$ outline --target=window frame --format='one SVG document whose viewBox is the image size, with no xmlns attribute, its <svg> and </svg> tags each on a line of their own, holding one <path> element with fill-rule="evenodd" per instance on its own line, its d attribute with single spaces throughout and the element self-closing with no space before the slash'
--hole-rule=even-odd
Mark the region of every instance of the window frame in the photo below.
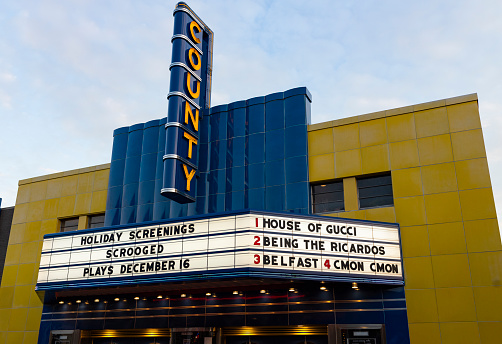
<svg viewBox="0 0 502 344">
<path fill-rule="evenodd" d="M 310 185 L 311 189 L 311 198 L 312 214 L 323 214 L 339 212 L 345 212 L 345 201 L 344 186 L 343 179 L 337 179 L 335 180 L 311 183 Z M 315 202 L 316 195 L 322 195 L 324 194 L 341 194 L 341 199 L 338 198 L 331 202 Z M 335 185 L 333 184 L 337 184 L 341 185 L 340 190 L 329 191 L 321 193 L 317 193 L 314 191 L 316 187 L 324 185 L 326 186 L 331 185 Z M 316 205 L 325 204 L 331 204 L 337 203 L 341 203 L 341 208 L 333 209 L 328 209 L 330 210 L 316 212 Z"/>
<path fill-rule="evenodd" d="M 356 177 L 357 196 L 358 204 L 358 208 L 361 210 L 394 206 L 394 197 L 391 171 L 388 172 L 368 175 L 360 176 Z M 361 200 L 376 199 L 380 198 L 382 199 L 387 198 L 387 200 L 390 196 L 391 203 L 387 202 L 383 204 L 361 206 Z M 388 178 L 388 182 L 386 183 L 372 185 L 366 186 L 361 186 L 359 181 L 364 181 L 372 179 L 383 178 L 383 177 Z M 376 188 L 380 188 L 383 192 L 374 196 L 367 196 L 361 197 L 361 189 L 371 190 L 371 189 L 375 190 Z M 390 193 L 388 193 L 389 187 L 390 189 Z"/>
</svg>

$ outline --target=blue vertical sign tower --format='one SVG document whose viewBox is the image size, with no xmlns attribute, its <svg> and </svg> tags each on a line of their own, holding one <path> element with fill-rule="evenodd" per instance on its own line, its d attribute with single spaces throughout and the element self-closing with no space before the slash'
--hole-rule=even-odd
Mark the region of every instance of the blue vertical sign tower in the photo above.
<svg viewBox="0 0 502 344">
<path fill-rule="evenodd" d="M 185 3 L 179 2 L 174 11 L 174 31 L 172 39 L 172 62 L 170 66 L 170 90 L 168 96 L 168 110 L 166 128 L 166 140 L 165 153 L 163 159 L 164 166 L 163 185 L 161 194 L 179 203 L 187 203 L 196 201 L 196 179 L 198 167 L 198 154 L 199 134 L 204 110 L 210 108 L 210 100 L 212 65 L 212 55 L 213 33 Z"/>
</svg>

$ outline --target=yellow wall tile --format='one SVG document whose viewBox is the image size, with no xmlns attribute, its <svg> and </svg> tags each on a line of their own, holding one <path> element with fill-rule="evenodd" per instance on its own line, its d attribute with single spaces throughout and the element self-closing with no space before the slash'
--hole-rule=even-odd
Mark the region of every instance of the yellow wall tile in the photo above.
<svg viewBox="0 0 502 344">
<path fill-rule="evenodd" d="M 420 289 L 418 290 L 406 290 L 406 299 L 408 318 L 408 322 L 411 323 L 438 322 L 438 316 L 436 303 L 435 290 L 433 289 Z"/>
<path fill-rule="evenodd" d="M 77 192 L 78 194 L 92 192 L 94 179 L 94 173 L 84 173 L 78 175 Z"/>
<path fill-rule="evenodd" d="M 1 278 L 1 286 L 3 287 L 10 286 L 14 286 L 16 282 L 18 269 L 18 265 L 13 265 L 9 266 L 5 266 Z"/>
<path fill-rule="evenodd" d="M 24 332 L 24 337 L 23 344 L 37 344 L 38 342 L 38 328 L 37 331 Z"/>
<path fill-rule="evenodd" d="M 480 335 L 481 343 L 484 344 L 500 344 L 500 338 L 502 338 L 502 322 L 478 322 L 478 326 Z"/>
<path fill-rule="evenodd" d="M 502 251 L 495 252 L 491 252 L 473 253 L 469 254 L 469 261 L 473 286 L 500 286 L 502 279 Z"/>
<path fill-rule="evenodd" d="M 417 140 L 418 142 L 419 157 L 422 165 L 426 165 L 440 163 L 449 162 L 453 160 L 453 156 L 450 135 L 446 133 L 445 135 L 441 135 L 423 138 Z"/>
<path fill-rule="evenodd" d="M 410 257 L 429 256 L 430 252 L 428 234 L 427 226 L 412 226 L 410 227 L 401 227 L 400 230 L 401 237 L 402 251 L 403 257 Z"/>
<path fill-rule="evenodd" d="M 495 207 L 492 190 L 491 188 L 483 188 L 481 189 L 465 190 L 459 192 L 460 197 L 460 201 L 462 208 L 462 212 L 464 220 L 468 221 L 473 220 L 496 218 L 496 214 Z"/>
<path fill-rule="evenodd" d="M 354 150 L 349 150 L 335 153 L 335 177 L 338 178 L 349 177 L 359 175 L 362 173 L 361 158 L 361 151 L 358 149 Z"/>
<path fill-rule="evenodd" d="M 42 297 L 43 300 L 43 293 L 42 296 L 40 296 L 32 289 L 30 296 L 29 302 L 29 306 L 33 308 L 34 307 L 42 307 L 43 305 L 43 303 L 40 297 Z"/>
<path fill-rule="evenodd" d="M 33 263 L 28 263 L 30 264 L 22 264 L 18 266 L 18 272 L 17 276 L 16 285 L 30 285 L 34 283 L 34 279 L 36 282 L 36 277 L 37 273 L 36 268 L 35 270 L 37 264 Z"/>
<path fill-rule="evenodd" d="M 40 236 L 42 239 L 44 235 L 47 234 L 55 233 L 59 231 L 59 223 L 57 219 L 50 219 L 52 220 L 48 220 L 42 221 Z"/>
<path fill-rule="evenodd" d="M 107 169 L 103 170 L 95 171 L 94 176 L 93 191 L 107 190 L 108 186 L 109 174 L 110 169 Z M 313 154 L 310 151 L 309 152 L 309 154 Z M 310 132 L 309 135 L 310 137 Z"/>
<path fill-rule="evenodd" d="M 105 212 L 106 208 L 107 190 L 103 190 L 101 191 L 96 191 L 92 193 L 91 206 L 91 210 L 90 208 L 91 213 L 101 212 Z"/>
<path fill-rule="evenodd" d="M 359 131 L 359 127 L 357 123 L 353 123 L 355 124 L 346 125 L 338 127 L 334 127 L 333 130 L 334 143 L 335 147 L 335 152 L 347 150 L 355 149 L 360 147 Z"/>
<path fill-rule="evenodd" d="M 426 223 L 425 217 L 425 213 L 424 198 L 420 196 L 413 197 L 399 198 L 394 199 L 394 203 L 396 214 L 396 218 L 398 223 L 403 226 L 409 226 L 422 225 Z"/>
<path fill-rule="evenodd" d="M 385 118 L 375 119 L 376 120 L 367 121 L 359 123 L 360 139 L 361 147 L 364 147 L 376 145 L 380 145 L 384 144 L 388 142 L 387 137 L 387 127 Z"/>
<path fill-rule="evenodd" d="M 6 332 L 0 331 L 0 343 L 7 343 L 7 336 L 8 332 Z"/>
<path fill-rule="evenodd" d="M 24 332 L 8 332 L 7 335 L 7 339 L 6 344 L 18 344 L 23 342 L 24 334 Z"/>
<path fill-rule="evenodd" d="M 65 217 L 74 215 L 75 201 L 76 196 L 74 194 L 73 196 L 69 196 L 63 197 L 60 199 L 60 203 L 58 211 L 58 217 Z"/>
<path fill-rule="evenodd" d="M 456 191 L 457 189 L 457 182 L 456 178 L 455 167 L 453 163 L 445 163 L 441 164 L 423 166 L 421 170 L 422 172 L 422 177 L 424 194 L 429 194 L 445 192 Z"/>
<path fill-rule="evenodd" d="M 461 190 L 478 188 L 491 187 L 491 183 L 488 169 L 487 158 L 482 158 L 480 159 L 464 160 L 455 162 L 456 171 L 458 184 L 459 189 Z"/>
<path fill-rule="evenodd" d="M 80 216 L 79 215 L 78 226 L 78 230 L 80 230 L 88 228 L 88 216 L 84 215 Z"/>
<path fill-rule="evenodd" d="M 496 219 L 488 219 L 484 220 L 466 221 L 465 220 L 464 225 L 467 247 L 469 252 L 493 251 L 502 249 L 500 238 L 499 226 Z"/>
<path fill-rule="evenodd" d="M 62 181 L 61 192 L 61 197 L 72 195 L 74 195 L 77 193 L 78 175 L 72 175 L 70 176 L 66 176 L 62 178 L 61 183 Z"/>
<path fill-rule="evenodd" d="M 439 318 L 439 322 L 473 321 L 476 321 L 476 315 L 474 301 L 473 292 L 471 287 L 465 287 L 461 288 L 441 288 L 435 289 L 437 301 Z"/>
<path fill-rule="evenodd" d="M 39 248 L 41 241 L 39 242 L 35 241 L 35 242 L 26 243 L 22 244 L 22 247 L 20 259 L 20 263 L 34 263 L 38 261 L 39 259 L 39 255 L 40 253 Z"/>
<path fill-rule="evenodd" d="M 458 287 L 464 287 L 471 286 L 471 280 L 468 257 L 467 254 L 452 254 L 450 255 L 446 255 L 432 256 L 432 264 L 434 275 L 435 288 Z"/>
<path fill-rule="evenodd" d="M 434 288 L 434 282 L 432 266 L 431 261 L 431 257 L 415 257 L 413 258 L 404 258 L 404 268 L 405 276 L 406 288 L 411 289 Z"/>
<path fill-rule="evenodd" d="M 365 174 L 375 173 L 388 171 L 390 170 L 389 163 L 389 149 L 387 144 L 383 144 L 385 145 L 380 145 L 362 148 L 361 150 L 362 164 L 362 173 Z"/>
<path fill-rule="evenodd" d="M 50 199 L 46 200 L 44 206 L 43 219 L 49 219 L 56 218 L 57 216 L 58 209 L 59 203 L 59 199 L 57 198 L 53 198 L 55 199 Z"/>
<path fill-rule="evenodd" d="M 62 178 L 55 178 L 57 179 L 52 179 L 48 181 L 46 198 L 48 199 L 61 197 L 62 184 L 63 180 Z"/>
<path fill-rule="evenodd" d="M 16 205 L 29 202 L 30 196 L 30 192 L 31 184 L 24 184 L 26 185 L 21 185 L 18 187 L 18 191 L 16 201 Z"/>
<path fill-rule="evenodd" d="M 0 289 L 0 309 L 5 308 L 11 308 L 14 294 L 14 287 L 3 287 L 1 288 Z"/>
<path fill-rule="evenodd" d="M 422 189 L 422 183 L 421 172 L 420 168 L 408 168 L 410 169 L 396 170 L 392 171 L 392 185 L 394 197 L 397 198 L 401 197 L 418 196 L 423 194 Z"/>
<path fill-rule="evenodd" d="M 476 305 L 477 317 L 478 321 L 502 321 L 502 288 L 499 286 L 495 287 L 491 286 L 485 287 L 473 287 L 474 297 Z"/>
<path fill-rule="evenodd" d="M 33 285 L 29 285 L 25 286 L 16 286 L 15 288 L 13 300 L 12 305 L 13 308 L 25 307 L 29 307 L 29 302 L 30 294 L 34 287 Z M 24 331 L 24 326 L 23 329 Z"/>
<path fill-rule="evenodd" d="M 457 192 L 450 192 L 448 193 L 444 193 L 428 195 L 424 196 L 425 201 L 425 205 L 427 217 L 427 221 L 429 224 L 462 221 L 462 216 L 460 208 L 459 196 Z"/>
<path fill-rule="evenodd" d="M 34 221 L 36 222 L 31 222 L 27 223 L 24 232 L 22 242 L 28 242 L 40 240 L 41 221 Z"/>
<path fill-rule="evenodd" d="M 27 319 L 26 328 L 27 331 L 37 331 L 39 330 L 42 312 L 42 308 L 29 308 Z"/>
<path fill-rule="evenodd" d="M 387 117 L 387 121 L 388 137 L 390 142 L 395 142 L 400 141 L 411 140 L 416 138 L 416 134 L 414 117 L 413 113 L 404 114 L 395 116 Z"/>
<path fill-rule="evenodd" d="M 79 194 L 76 196 L 76 200 L 74 214 L 86 214 L 90 212 L 91 200 L 92 193 L 82 193 L 84 194 Z"/>
<path fill-rule="evenodd" d="M 13 217 L 12 224 L 16 224 L 26 222 L 27 216 L 28 215 L 29 203 L 24 203 L 26 204 L 20 204 L 15 206 Z"/>
<path fill-rule="evenodd" d="M 7 331 L 8 329 L 9 321 L 10 319 L 11 309 L 6 308 L 8 309 L 0 309 L 0 331 Z"/>
<path fill-rule="evenodd" d="M 323 155 L 309 156 L 309 176 L 311 182 L 333 179 L 335 176 L 334 158 L 334 154 L 325 154 Z"/>
<path fill-rule="evenodd" d="M 477 324 L 476 322 L 458 322 L 456 323 L 441 323 L 440 326 L 442 340 L 442 344 L 479 344 L 479 334 Z"/>
<path fill-rule="evenodd" d="M 11 317 L 9 323 L 9 331 L 24 331 L 25 329 L 26 322 L 28 310 L 27 308 L 17 308 L 11 310 Z"/>
<path fill-rule="evenodd" d="M 13 224 L 11 225 L 11 229 L 9 237 L 9 245 L 15 244 L 23 242 L 24 234 L 26 230 L 26 223 L 19 223 L 17 224 Z"/>
<path fill-rule="evenodd" d="M 9 241 L 9 244 L 7 248 L 6 256 L 4 265 L 6 266 L 11 265 L 18 264 L 19 262 L 21 251 L 22 245 L 20 244 L 11 244 Z"/>
<path fill-rule="evenodd" d="M 325 154 L 334 152 L 333 128 L 328 128 L 326 129 L 313 131 L 308 133 L 308 145 L 309 155 L 314 155 Z"/>
<path fill-rule="evenodd" d="M 451 134 L 451 138 L 453 150 L 453 156 L 456 161 L 461 160 L 469 159 L 482 158 L 486 157 L 486 153 L 481 129 L 475 129 L 477 130 L 472 130 L 453 133 Z"/>
<path fill-rule="evenodd" d="M 418 138 L 426 137 L 431 136 L 445 134 L 449 132 L 449 126 L 448 119 L 446 111 L 446 107 L 439 107 L 437 108 L 414 112 L 415 118 L 415 124 Z"/>
<path fill-rule="evenodd" d="M 43 216 L 45 202 L 46 201 L 42 200 L 40 201 L 30 202 L 29 204 L 27 218 L 26 216 L 27 221 L 38 221 L 42 220 Z"/>
<path fill-rule="evenodd" d="M 478 109 L 478 104 L 477 101 L 470 102 L 446 106 L 449 122 L 451 132 L 461 131 L 465 130 L 476 129 L 480 129 L 481 127 L 480 119 Z"/>
<path fill-rule="evenodd" d="M 366 219 L 366 210 L 361 210 L 357 211 L 351 211 L 343 212 L 338 214 L 338 217 L 345 218 L 355 219 L 364 220 Z"/>
<path fill-rule="evenodd" d="M 389 144 L 390 158 L 390 163 L 393 170 L 398 169 L 420 166 L 419 159 L 418 148 L 416 140 L 411 140 L 409 141 L 405 141 L 397 142 Z"/>
<path fill-rule="evenodd" d="M 344 205 L 345 211 L 359 210 L 358 196 L 357 187 L 357 182 L 355 177 L 351 177 L 353 178 L 347 178 L 343 179 L 344 202 Z"/>
<path fill-rule="evenodd" d="M 451 254 L 466 253 L 466 241 L 464 233 L 463 222 L 452 222 L 450 223 L 446 223 L 430 225 L 428 226 L 430 243 L 431 253 L 433 255 Z"/>
<path fill-rule="evenodd" d="M 47 181 L 43 181 L 34 183 L 31 184 L 29 201 L 32 202 L 37 201 L 44 200 L 46 196 L 47 185 Z"/>
<path fill-rule="evenodd" d="M 409 324 L 410 344 L 425 344 L 423 343 L 432 344 L 441 344 L 441 338 L 439 326 L 439 323 L 412 323 L 414 324 Z"/>
<path fill-rule="evenodd" d="M 392 222 L 396 222 L 396 218 L 395 211 L 394 207 L 389 206 L 387 207 L 382 207 L 376 208 L 366 209 L 366 220 L 375 221 Z"/>
</svg>

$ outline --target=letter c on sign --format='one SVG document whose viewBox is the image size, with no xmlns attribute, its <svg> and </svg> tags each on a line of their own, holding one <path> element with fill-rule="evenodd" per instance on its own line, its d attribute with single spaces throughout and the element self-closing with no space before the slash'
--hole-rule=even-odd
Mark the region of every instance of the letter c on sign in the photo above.
<svg viewBox="0 0 502 344">
<path fill-rule="evenodd" d="M 196 28 L 199 33 L 202 32 L 202 31 L 199 25 L 194 21 L 193 20 L 190 24 L 190 33 L 193 40 L 197 43 L 201 43 L 201 40 L 195 36 L 194 28 Z"/>
</svg>

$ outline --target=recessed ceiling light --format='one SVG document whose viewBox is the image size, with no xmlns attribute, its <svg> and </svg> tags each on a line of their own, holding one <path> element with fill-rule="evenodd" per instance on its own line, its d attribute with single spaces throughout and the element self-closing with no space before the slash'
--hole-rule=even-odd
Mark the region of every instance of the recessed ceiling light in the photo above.
<svg viewBox="0 0 502 344">
<path fill-rule="evenodd" d="M 120 299 L 118 297 L 113 300 L 115 301 L 119 301 Z"/>
<path fill-rule="evenodd" d="M 209 296 L 211 296 L 211 294 L 212 293 L 208 292 L 204 295 Z"/>
<path fill-rule="evenodd" d="M 134 300 L 139 300 L 141 298 L 137 297 L 134 297 Z"/>
<path fill-rule="evenodd" d="M 76 303 L 79 304 L 81 303 L 81 300 L 76 300 Z"/>
<path fill-rule="evenodd" d="M 239 292 L 237 291 L 233 291 L 234 296 L 235 295 L 239 294 Z"/>
<path fill-rule="evenodd" d="M 162 299 L 162 295 L 158 295 L 157 297 L 158 299 Z"/>
<path fill-rule="evenodd" d="M 181 297 L 184 298 L 186 297 L 186 294 L 182 293 L 184 294 L 181 294 Z"/>
<path fill-rule="evenodd" d="M 100 300 L 99 299 L 95 299 L 94 302 L 99 302 Z"/>
<path fill-rule="evenodd" d="M 59 304 L 64 304 L 64 301 L 59 301 Z"/>
</svg>

